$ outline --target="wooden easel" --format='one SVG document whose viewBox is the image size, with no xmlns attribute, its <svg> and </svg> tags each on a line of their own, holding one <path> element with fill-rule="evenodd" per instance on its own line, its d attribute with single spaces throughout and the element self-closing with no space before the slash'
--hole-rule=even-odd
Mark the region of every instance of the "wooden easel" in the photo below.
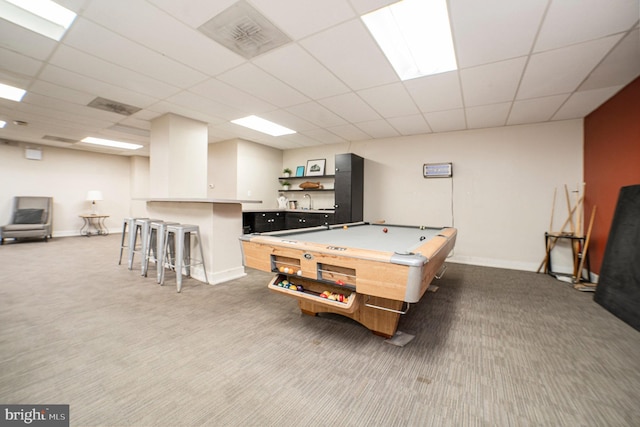
<svg viewBox="0 0 640 427">
<path fill-rule="evenodd" d="M 549 232 L 545 233 L 546 245 L 545 257 L 537 270 L 538 274 L 543 267 L 546 274 L 551 274 L 557 277 L 560 273 L 553 273 L 550 268 L 550 260 L 551 252 L 560 239 L 570 239 L 573 255 L 573 270 L 571 276 L 571 282 L 576 285 L 583 282 L 582 276 L 587 258 L 587 252 L 596 210 L 594 205 L 591 215 L 586 237 L 583 232 L 584 210 L 584 184 L 582 184 L 582 189 L 575 191 L 575 203 L 572 202 L 567 185 L 565 185 L 565 196 L 568 216 L 557 233 L 553 231 L 553 223 L 557 192 L 555 188 L 554 191 Z M 586 267 L 590 267 L 587 261 Z M 586 283 L 590 282 L 588 277 Z M 569 226 L 569 230 L 565 229 Z"/>
</svg>

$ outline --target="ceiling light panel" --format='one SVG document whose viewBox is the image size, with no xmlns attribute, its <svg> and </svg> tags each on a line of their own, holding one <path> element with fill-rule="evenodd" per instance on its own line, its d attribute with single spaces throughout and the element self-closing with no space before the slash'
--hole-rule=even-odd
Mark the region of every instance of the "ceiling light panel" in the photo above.
<svg viewBox="0 0 640 427">
<path fill-rule="evenodd" d="M 0 16 L 9 21 L 54 40 L 59 41 L 74 21 L 76 17 L 75 13 L 50 0 L 0 0 Z"/>
<path fill-rule="evenodd" d="M 3 98 L 14 101 L 19 102 L 21 101 L 26 91 L 22 89 L 0 83 L 0 97 Z"/>
<path fill-rule="evenodd" d="M 404 80 L 456 70 L 457 66 L 450 27 L 446 0 L 404 0 L 363 16 L 362 19 L 400 78 Z"/>
<path fill-rule="evenodd" d="M 131 150 L 135 150 L 139 149 L 143 147 L 142 145 L 129 143 L 118 141 L 104 139 L 92 137 L 87 137 L 83 139 L 82 138 L 81 142 L 97 145 L 115 148 L 127 149 Z"/>
<path fill-rule="evenodd" d="M 230 122 L 273 136 L 279 136 L 292 134 L 297 132 L 256 116 L 251 115 L 240 119 L 233 120 Z"/>
</svg>

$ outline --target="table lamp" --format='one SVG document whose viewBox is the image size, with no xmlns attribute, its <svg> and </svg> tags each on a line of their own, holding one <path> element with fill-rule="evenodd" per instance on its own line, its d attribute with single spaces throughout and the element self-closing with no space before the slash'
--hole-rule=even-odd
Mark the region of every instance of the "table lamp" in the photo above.
<svg viewBox="0 0 640 427">
<path fill-rule="evenodd" d="M 103 198 L 101 191 L 97 190 L 89 190 L 87 194 L 86 200 L 91 201 L 92 203 L 91 208 L 91 212 L 89 212 L 93 215 L 97 214 L 96 205 L 96 201 L 100 201 L 104 199 Z"/>
</svg>

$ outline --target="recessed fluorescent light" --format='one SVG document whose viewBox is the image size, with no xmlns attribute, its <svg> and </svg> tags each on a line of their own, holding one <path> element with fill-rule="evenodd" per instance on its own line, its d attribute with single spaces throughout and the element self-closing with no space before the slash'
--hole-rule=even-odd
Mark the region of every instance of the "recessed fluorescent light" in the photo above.
<svg viewBox="0 0 640 427">
<path fill-rule="evenodd" d="M 6 125 L 6 121 L 0 120 L 0 128 L 4 128 Z"/>
<path fill-rule="evenodd" d="M 76 18 L 76 14 L 72 11 L 63 7 L 51 0 L 0 0 L 0 17 L 23 27 L 52 39 L 59 41 Z"/>
<path fill-rule="evenodd" d="M 83 139 L 82 138 L 81 142 L 104 146 L 133 150 L 139 149 L 143 147 L 142 145 L 135 144 L 123 142 L 104 139 L 97 138 L 93 137 L 87 137 Z"/>
<path fill-rule="evenodd" d="M 363 21 L 390 62 L 402 81 L 428 75 L 436 74 L 457 69 L 456 61 L 451 32 L 446 0 L 404 0 L 362 16 Z"/>
<path fill-rule="evenodd" d="M 252 115 L 240 119 L 232 120 L 232 123 L 240 125 L 260 132 L 268 134 L 272 136 L 278 136 L 291 134 L 296 133 L 295 131 L 256 116 Z"/>
<path fill-rule="evenodd" d="M 0 83 L 0 97 L 11 100 L 15 101 L 20 102 L 26 92 L 24 89 L 21 89 L 11 86 Z"/>
</svg>

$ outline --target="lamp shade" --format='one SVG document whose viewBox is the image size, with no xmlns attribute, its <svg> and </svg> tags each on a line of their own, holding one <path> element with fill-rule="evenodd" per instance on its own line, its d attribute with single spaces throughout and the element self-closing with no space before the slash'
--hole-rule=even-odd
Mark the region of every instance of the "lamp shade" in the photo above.
<svg viewBox="0 0 640 427">
<path fill-rule="evenodd" d="M 98 201 L 103 200 L 103 197 L 101 191 L 97 190 L 89 190 L 87 194 L 86 200 L 91 201 Z"/>
</svg>

